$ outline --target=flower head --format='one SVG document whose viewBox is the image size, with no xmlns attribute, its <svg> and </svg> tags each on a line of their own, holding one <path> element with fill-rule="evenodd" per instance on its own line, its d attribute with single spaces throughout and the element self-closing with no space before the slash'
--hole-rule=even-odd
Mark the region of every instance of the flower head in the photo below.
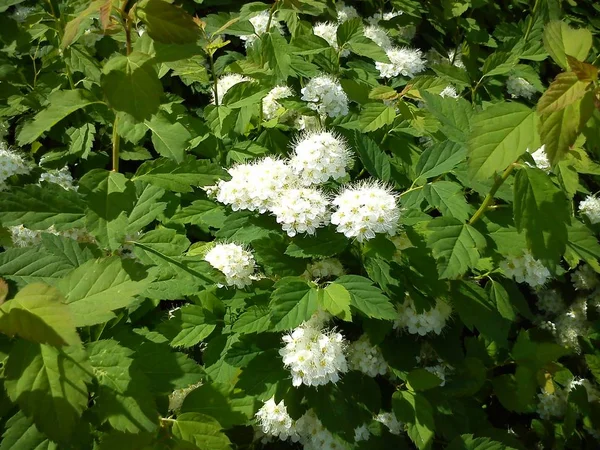
<svg viewBox="0 0 600 450">
<path fill-rule="evenodd" d="M 536 88 L 524 78 L 511 75 L 507 80 L 506 85 L 508 93 L 514 98 L 522 97 L 530 100 L 536 92 Z"/>
<path fill-rule="evenodd" d="M 299 233 L 315 234 L 316 229 L 329 224 L 330 216 L 327 198 L 319 190 L 312 188 L 290 188 L 282 191 L 281 195 L 275 200 L 272 210 L 276 217 L 277 222 L 282 224 L 282 228 L 288 235 L 292 237 Z"/>
<path fill-rule="evenodd" d="M 404 328 L 411 334 L 417 334 L 423 336 L 431 332 L 439 335 L 440 334 L 452 312 L 451 306 L 443 300 L 438 299 L 435 305 L 428 310 L 418 313 L 412 299 L 407 295 L 404 303 L 397 306 L 398 315 L 394 323 L 394 329 Z"/>
<path fill-rule="evenodd" d="M 592 290 L 598 286 L 599 281 L 596 273 L 589 264 L 584 264 L 579 268 L 574 271 L 571 275 L 571 279 L 576 290 Z"/>
<path fill-rule="evenodd" d="M 262 432 L 266 435 L 276 437 L 283 441 L 289 438 L 295 443 L 301 438 L 299 437 L 295 421 L 291 418 L 283 401 L 276 403 L 273 397 L 265 402 L 255 415 Z"/>
<path fill-rule="evenodd" d="M 328 258 L 318 261 L 314 262 L 307 267 L 307 276 L 313 279 L 321 279 L 334 277 L 338 277 L 344 275 L 345 271 L 341 263 L 338 259 L 332 258 Z"/>
<path fill-rule="evenodd" d="M 392 42 L 386 30 L 380 26 L 374 25 L 370 25 L 364 28 L 364 36 L 372 40 L 383 49 L 386 50 L 392 47 Z"/>
<path fill-rule="evenodd" d="M 551 276 L 549 270 L 545 267 L 541 261 L 534 259 L 530 252 L 526 250 L 521 256 L 515 257 L 513 256 L 508 258 L 500 263 L 500 268 L 507 277 L 513 277 L 519 284 L 524 282 L 535 288 L 543 286 Z"/>
<path fill-rule="evenodd" d="M 270 15 L 269 11 L 265 10 L 250 18 L 249 21 L 253 25 L 254 29 L 254 34 L 248 35 L 243 35 L 239 38 L 245 41 L 245 46 L 248 47 L 252 44 L 263 34 L 267 31 L 267 27 L 269 23 L 269 19 Z M 283 29 L 280 23 L 276 19 L 276 14 L 271 19 L 271 30 L 274 27 L 280 31 L 280 33 L 283 33 Z"/>
<path fill-rule="evenodd" d="M 348 98 L 341 85 L 337 79 L 329 75 L 321 75 L 311 79 L 301 91 L 302 95 L 302 100 L 309 102 L 308 107 L 316 111 L 320 114 L 334 118 L 339 116 L 348 114 L 349 110 L 348 102 Z"/>
<path fill-rule="evenodd" d="M 232 73 L 220 77 L 217 82 L 218 100 L 220 104 L 226 94 L 233 86 L 242 82 L 251 81 L 248 77 L 234 73 Z M 215 95 L 213 91 L 212 96 L 211 104 L 216 104 Z"/>
<path fill-rule="evenodd" d="M 29 172 L 29 167 L 25 160 L 17 153 L 9 149 L 4 142 L 0 142 L 0 191 L 5 188 L 5 181 L 13 175 L 26 174 Z"/>
<path fill-rule="evenodd" d="M 314 35 L 320 37 L 326 41 L 330 46 L 336 50 L 339 50 L 339 47 L 337 39 L 337 31 L 338 25 L 334 23 L 330 22 L 318 22 L 313 27 L 313 31 Z M 350 51 L 346 49 L 342 51 L 341 56 L 345 57 L 349 55 Z"/>
<path fill-rule="evenodd" d="M 360 17 L 358 13 L 355 8 L 351 6 L 347 6 L 343 1 L 337 1 L 335 5 L 337 12 L 337 20 L 341 23 L 351 19 Z"/>
<path fill-rule="evenodd" d="M 350 370 L 358 370 L 372 377 L 379 375 L 383 375 L 387 372 L 388 366 L 379 348 L 371 344 L 368 335 L 364 334 L 357 340 L 351 343 L 348 347 L 347 353 L 348 355 L 348 363 Z"/>
<path fill-rule="evenodd" d="M 394 47 L 387 50 L 386 53 L 391 63 L 376 62 L 376 67 L 379 71 L 382 78 L 391 78 L 400 75 L 406 76 L 412 78 L 417 74 L 425 70 L 425 60 L 423 59 L 421 50 L 408 48 L 402 48 Z"/>
<path fill-rule="evenodd" d="M 253 280 L 253 276 L 255 269 L 255 262 L 252 254 L 241 246 L 234 243 L 227 243 L 225 244 L 217 244 L 206 254 L 204 259 L 215 268 L 220 271 L 225 275 L 227 285 L 242 288 L 251 284 Z"/>
<path fill-rule="evenodd" d="M 559 314 L 561 312 L 565 309 L 565 305 L 561 295 L 558 291 L 551 289 L 546 290 L 538 291 L 537 307 L 548 314 L 553 315 Z"/>
<path fill-rule="evenodd" d="M 403 428 L 403 424 L 397 418 L 394 413 L 390 412 L 384 412 L 377 415 L 374 419 L 379 422 L 383 424 L 388 428 L 390 433 L 396 435 L 400 435 Z"/>
<path fill-rule="evenodd" d="M 284 85 L 275 87 L 264 97 L 262 105 L 263 111 L 263 115 L 266 120 L 270 120 L 276 117 L 281 108 L 282 110 L 282 105 L 276 100 L 278 100 L 290 97 L 294 95 L 293 90 L 289 87 Z"/>
<path fill-rule="evenodd" d="M 447 86 L 441 91 L 439 95 L 444 98 L 448 97 L 449 98 L 455 98 L 455 99 L 459 97 L 459 95 L 455 88 L 453 86 L 449 85 L 450 86 Z"/>
<path fill-rule="evenodd" d="M 548 156 L 545 150 L 545 145 L 540 146 L 535 152 L 531 153 L 531 156 L 534 161 L 536 167 L 546 172 L 549 172 L 551 168 L 551 165 L 549 161 Z M 532 164 L 526 163 L 530 166 Z"/>
<path fill-rule="evenodd" d="M 77 190 L 77 188 L 74 184 L 73 178 L 67 166 L 59 170 L 54 170 L 43 173 L 40 177 L 40 182 L 44 181 L 47 182 L 57 184 L 66 190 Z"/>
<path fill-rule="evenodd" d="M 597 197 L 588 195 L 584 201 L 580 202 L 578 210 L 582 213 L 586 215 L 592 224 L 600 223 L 600 201 Z"/>
</svg>

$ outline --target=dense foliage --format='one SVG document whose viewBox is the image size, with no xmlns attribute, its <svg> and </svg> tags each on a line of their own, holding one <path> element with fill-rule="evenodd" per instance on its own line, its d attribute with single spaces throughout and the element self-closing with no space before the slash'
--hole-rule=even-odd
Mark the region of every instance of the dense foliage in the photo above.
<svg viewBox="0 0 600 450">
<path fill-rule="evenodd" d="M 596 448 L 600 447 L 600 199 L 595 197 L 600 169 L 599 3 L 591 1 L 375 0 L 344 3 L 320 0 L 277 0 L 266 3 L 231 0 L 0 0 L 0 402 L 1 450 L 58 449 L 469 449 Z"/>
</svg>

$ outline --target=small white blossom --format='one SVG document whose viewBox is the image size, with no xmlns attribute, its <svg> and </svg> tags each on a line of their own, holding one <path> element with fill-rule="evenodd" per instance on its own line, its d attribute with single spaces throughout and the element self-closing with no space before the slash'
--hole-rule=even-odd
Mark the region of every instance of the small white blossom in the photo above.
<svg viewBox="0 0 600 450">
<path fill-rule="evenodd" d="M 374 238 L 377 233 L 383 233 L 393 236 L 397 230 L 400 214 L 395 195 L 387 188 L 377 183 L 364 182 L 345 188 L 332 202 L 336 209 L 331 218 L 331 223 L 337 226 L 337 231 L 350 238 L 355 238 L 360 242 Z"/>
<path fill-rule="evenodd" d="M 584 264 L 579 268 L 574 271 L 571 275 L 571 280 L 576 290 L 592 290 L 597 287 L 599 281 L 595 271 L 588 264 Z"/>
<path fill-rule="evenodd" d="M 578 211 L 586 215 L 592 224 L 600 223 L 600 201 L 597 197 L 588 195 L 579 205 Z"/>
<path fill-rule="evenodd" d="M 347 6 L 343 1 L 337 1 L 335 5 L 337 12 L 337 20 L 341 23 L 351 19 L 360 17 L 358 13 L 355 8 L 351 6 Z"/>
<path fill-rule="evenodd" d="M 578 353 L 581 351 L 578 339 L 579 336 L 584 336 L 588 333 L 589 327 L 587 320 L 587 304 L 585 298 L 580 298 L 575 301 L 566 312 L 560 315 L 555 322 L 555 335 L 558 343 L 564 347 L 571 348 Z"/>
<path fill-rule="evenodd" d="M 276 101 L 278 100 L 290 97 L 294 95 L 293 91 L 290 87 L 286 86 L 276 86 L 266 95 L 262 102 L 263 114 L 265 120 L 270 120 L 277 117 L 279 111 L 283 108 L 281 104 Z"/>
<path fill-rule="evenodd" d="M 545 393 L 538 394 L 538 401 L 537 412 L 542 419 L 548 420 L 554 417 L 561 417 L 565 415 L 567 403 L 566 399 L 562 391 L 557 389 L 554 393 Z"/>
<path fill-rule="evenodd" d="M 280 351 L 285 367 L 291 370 L 293 386 L 299 386 L 303 384 L 309 386 L 320 386 L 331 382 L 336 383 L 340 378 L 340 374 L 348 372 L 348 367 L 345 354 L 345 340 L 341 334 L 332 330 L 326 330 L 307 322 L 294 329 L 291 333 L 283 337 L 284 346 Z"/>
<path fill-rule="evenodd" d="M 301 91 L 302 95 L 302 100 L 309 102 L 308 107 L 316 111 L 321 115 L 327 115 L 333 118 L 348 114 L 349 110 L 348 102 L 348 98 L 342 87 L 337 79 L 329 75 L 321 75 L 311 79 Z"/>
<path fill-rule="evenodd" d="M 41 243 L 43 230 L 31 230 L 21 225 L 17 226 L 9 227 L 11 235 L 12 242 L 15 247 L 28 247 L 37 245 Z"/>
<path fill-rule="evenodd" d="M 537 302 L 537 307 L 548 314 L 557 315 L 565 309 L 565 305 L 561 295 L 558 291 L 554 290 L 544 290 L 537 293 L 538 297 Z"/>
<path fill-rule="evenodd" d="M 379 26 L 375 25 L 371 25 L 364 28 L 364 36 L 372 40 L 383 49 L 386 50 L 392 47 L 392 42 L 386 30 Z"/>
<path fill-rule="evenodd" d="M 355 442 L 366 441 L 370 439 L 371 434 L 366 424 L 364 424 L 360 426 L 355 428 L 355 433 L 354 440 Z"/>
<path fill-rule="evenodd" d="M 239 288 L 244 288 L 252 283 L 255 269 L 255 262 L 252 254 L 241 246 L 234 243 L 229 243 L 225 244 L 217 244 L 206 254 L 204 259 L 215 268 L 220 271 L 225 275 L 227 285 Z"/>
<path fill-rule="evenodd" d="M 364 334 L 357 340 L 351 343 L 348 347 L 347 353 L 348 357 L 348 365 L 351 370 L 357 370 L 362 372 L 371 377 L 375 377 L 378 375 L 384 375 L 387 371 L 388 367 L 379 348 L 370 343 L 368 335 Z"/>
<path fill-rule="evenodd" d="M 531 153 L 531 156 L 534 161 L 536 167 L 546 172 L 550 172 L 551 166 L 547 154 L 545 150 L 545 145 L 540 146 L 535 152 Z M 532 166 L 528 162 L 527 165 Z"/>
<path fill-rule="evenodd" d="M 217 81 L 218 100 L 220 104 L 226 94 L 233 86 L 242 82 L 250 81 L 251 79 L 245 76 L 236 73 L 232 73 L 220 77 Z M 216 104 L 214 92 L 212 92 L 212 97 L 211 104 Z"/>
<path fill-rule="evenodd" d="M 449 98 L 455 98 L 455 99 L 459 97 L 459 95 L 455 88 L 453 86 L 449 85 L 442 90 L 439 95 L 444 98 L 448 97 Z"/>
<path fill-rule="evenodd" d="M 278 223 L 282 224 L 282 228 L 291 238 L 299 233 L 306 233 L 310 235 L 315 235 L 316 229 L 329 224 L 330 218 L 329 208 L 327 199 L 319 190 L 312 188 L 293 188 L 284 190 L 274 203 L 272 211 L 275 216 Z"/>
<path fill-rule="evenodd" d="M 239 38 L 246 42 L 245 43 L 246 48 L 255 42 L 260 36 L 266 32 L 269 20 L 270 12 L 265 10 L 250 18 L 249 21 L 253 25 L 255 33 L 250 35 L 243 35 Z M 283 34 L 283 29 L 281 25 L 277 20 L 275 15 L 272 16 L 270 26 L 277 28 L 279 32 Z"/>
<path fill-rule="evenodd" d="M 21 23 L 25 21 L 30 14 L 34 11 L 33 7 L 24 6 L 20 5 L 15 8 L 15 9 L 11 16 L 11 18 L 17 22 Z"/>
<path fill-rule="evenodd" d="M 300 438 L 297 430 L 295 421 L 289 415 L 283 400 L 276 404 L 273 397 L 265 402 L 255 415 L 262 431 L 265 435 L 275 437 L 283 441 L 289 439 L 293 442 L 298 442 Z"/>
<path fill-rule="evenodd" d="M 436 304 L 428 310 L 418 313 L 412 299 L 407 295 L 404 303 L 397 305 L 398 316 L 393 325 L 394 329 L 404 329 L 411 334 L 416 334 L 423 336 L 431 332 L 440 335 L 452 312 L 451 306 L 445 301 L 440 299 L 436 300 Z"/>
<path fill-rule="evenodd" d="M 74 184 L 74 180 L 67 166 L 59 170 L 54 170 L 43 173 L 40 177 L 40 182 L 44 181 L 47 182 L 57 184 L 66 190 L 77 190 L 77 188 Z"/>
<path fill-rule="evenodd" d="M 307 266 L 307 274 L 309 278 L 314 279 L 322 279 L 334 277 L 338 277 L 344 275 L 345 271 L 341 263 L 338 259 L 332 258 L 327 258 L 313 263 Z"/>
<path fill-rule="evenodd" d="M 522 77 L 518 77 L 510 75 L 506 82 L 507 90 L 513 99 L 514 98 L 522 97 L 530 100 L 536 92 L 536 90 L 534 86 Z"/>
<path fill-rule="evenodd" d="M 396 435 L 400 435 L 403 428 L 403 424 L 397 419 L 394 413 L 390 412 L 384 412 L 377 415 L 374 419 L 379 422 L 385 425 L 389 429 L 390 433 Z"/>
<path fill-rule="evenodd" d="M 301 183 L 306 186 L 323 183 L 331 179 L 338 180 L 346 175 L 346 168 L 351 161 L 352 157 L 345 140 L 340 136 L 328 131 L 320 131 L 318 132 L 307 132 L 303 133 L 298 141 L 293 145 L 293 154 L 289 163 L 295 174 L 299 176 Z"/>
<path fill-rule="evenodd" d="M 366 19 L 369 24 L 374 25 L 378 25 L 381 19 L 383 21 L 388 21 L 403 14 L 403 12 L 401 11 L 396 11 L 394 12 L 386 12 L 382 14 L 384 15 L 378 14 L 374 15 Z"/>
<path fill-rule="evenodd" d="M 380 73 L 380 76 L 384 78 L 391 78 L 400 75 L 406 76 L 412 78 L 417 74 L 425 70 L 425 60 L 423 59 L 421 50 L 408 48 L 400 48 L 394 47 L 387 50 L 386 53 L 391 63 L 376 62 L 375 64 Z"/>
<path fill-rule="evenodd" d="M 542 286 L 547 282 L 551 275 L 548 269 L 543 265 L 541 261 L 534 259 L 530 252 L 526 250 L 520 257 L 509 257 L 500 263 L 500 268 L 505 275 L 510 278 L 514 278 L 519 284 L 524 282 L 535 288 Z"/>
<path fill-rule="evenodd" d="M 453 65 L 458 68 L 465 69 L 465 66 L 462 60 L 462 55 L 460 51 L 458 53 L 454 50 L 450 50 L 448 53 L 448 61 Z"/>
<path fill-rule="evenodd" d="M 9 149 L 4 142 L 0 142 L 0 191 L 5 190 L 5 181 L 10 177 L 14 175 L 25 174 L 29 173 L 29 167 L 25 160 L 17 153 Z"/>
<path fill-rule="evenodd" d="M 302 115 L 297 117 L 294 124 L 298 130 L 302 131 L 306 130 L 310 130 L 315 131 L 319 130 L 321 126 L 319 120 L 319 118 L 315 116 L 310 116 Z"/>
<path fill-rule="evenodd" d="M 320 37 L 326 41 L 333 48 L 337 51 L 339 47 L 337 39 L 337 31 L 338 25 L 331 22 L 320 22 L 315 24 L 313 28 L 313 32 L 316 36 Z M 349 49 L 344 49 L 341 53 L 341 57 L 347 57 L 350 53 Z"/>
<path fill-rule="evenodd" d="M 316 415 L 313 410 L 310 410 L 297 421 L 297 427 L 301 434 L 300 442 L 302 443 L 304 450 L 341 450 L 345 449 L 341 442 L 328 430 L 323 425 Z"/>
</svg>

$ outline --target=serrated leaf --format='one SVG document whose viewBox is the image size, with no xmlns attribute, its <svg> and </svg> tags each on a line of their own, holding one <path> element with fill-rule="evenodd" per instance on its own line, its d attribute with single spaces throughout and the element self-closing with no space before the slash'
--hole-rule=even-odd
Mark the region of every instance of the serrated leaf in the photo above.
<svg viewBox="0 0 600 450">
<path fill-rule="evenodd" d="M 567 245 L 567 252 L 564 258 L 570 263 L 571 267 L 575 267 L 582 259 L 590 265 L 596 272 L 600 273 L 600 244 L 592 231 L 584 224 L 577 220 L 572 220 L 572 224 L 567 227 L 568 238 Z"/>
<path fill-rule="evenodd" d="M 338 48 L 342 48 L 345 44 L 357 38 L 364 36 L 364 28 L 362 22 L 359 18 L 354 18 L 345 21 L 337 26 L 336 33 L 337 42 Z"/>
<path fill-rule="evenodd" d="M 451 217 L 463 222 L 470 218 L 471 209 L 470 205 L 466 202 L 462 186 L 457 183 L 446 181 L 438 181 L 433 183 L 428 183 L 424 188 L 423 193 L 425 198 L 431 206 L 439 210 L 443 216 Z"/>
<path fill-rule="evenodd" d="M 249 81 L 237 83 L 228 90 L 222 98 L 222 104 L 227 107 L 233 109 L 238 109 L 247 106 L 260 103 L 264 97 L 268 94 L 271 89 L 270 87 L 261 86 L 261 84 Z"/>
<path fill-rule="evenodd" d="M 171 317 L 159 326 L 159 330 L 169 339 L 172 346 L 188 348 L 198 344 L 206 339 L 215 329 L 217 325 L 217 318 L 209 311 L 198 305 L 186 305 L 170 313 Z"/>
<path fill-rule="evenodd" d="M 5 430 L 0 443 L 0 450 L 23 450 L 27 449 L 42 450 L 57 450 L 57 445 L 49 440 L 46 436 L 37 429 L 31 418 L 25 416 L 22 411 L 19 411 L 6 422 Z"/>
<path fill-rule="evenodd" d="M 416 179 L 427 178 L 432 178 L 450 171 L 466 158 L 467 150 L 463 145 L 447 140 L 426 148 L 419 158 L 415 170 Z"/>
<path fill-rule="evenodd" d="M 118 256 L 88 261 L 69 274 L 60 284 L 60 289 L 64 293 L 75 324 L 80 327 L 102 323 L 111 319 L 116 316 L 112 311 L 125 307 L 135 301 L 135 296 L 143 292 L 152 280 L 141 267 L 131 260 L 123 260 Z"/>
<path fill-rule="evenodd" d="M 471 434 L 463 434 L 453 439 L 448 446 L 446 450 L 515 450 L 514 448 L 486 437 L 480 437 L 476 438 Z"/>
<path fill-rule="evenodd" d="M 586 354 L 585 357 L 586 362 L 590 371 L 598 383 L 599 381 L 600 383 L 600 356 L 588 354 Z"/>
<path fill-rule="evenodd" d="M 194 43 L 198 38 L 200 34 L 200 27 L 194 22 L 193 17 L 186 13 L 182 8 L 163 0 L 142 0 L 136 6 L 136 14 L 145 25 L 150 36 L 156 41 L 167 44 L 177 44 Z"/>
<path fill-rule="evenodd" d="M 496 75 L 502 75 L 509 72 L 518 64 L 519 60 L 518 56 L 509 52 L 495 52 L 488 57 L 484 63 L 482 70 L 483 74 L 483 77 L 488 77 Z"/>
<path fill-rule="evenodd" d="M 277 32 L 268 32 L 261 35 L 262 48 L 263 54 L 271 69 L 279 80 L 285 80 L 290 75 L 291 69 L 290 67 L 291 61 L 289 46 L 284 37 Z"/>
<path fill-rule="evenodd" d="M 88 157 L 93 145 L 96 129 L 93 124 L 88 123 L 76 128 L 69 128 L 66 132 L 69 137 L 69 146 L 68 150 L 70 154 L 75 154 L 85 159 Z"/>
<path fill-rule="evenodd" d="M 218 421 L 209 416 L 199 413 L 182 413 L 173 421 L 172 430 L 174 436 L 194 444 L 197 449 L 204 450 L 222 450 L 231 449 L 230 441 L 226 435 L 222 432 L 222 428 Z"/>
<path fill-rule="evenodd" d="M 275 284 L 275 289 L 272 295 L 269 307 L 271 311 L 271 319 L 274 331 L 280 331 L 292 329 L 309 319 L 318 307 L 317 290 L 309 285 L 304 281 L 294 278 L 289 277 L 281 280 Z"/>
<path fill-rule="evenodd" d="M 149 119 L 145 121 L 145 126 L 152 131 L 152 143 L 155 149 L 160 155 L 180 163 L 184 161 L 185 152 L 188 147 L 192 135 L 177 118 L 166 114 L 162 111 L 160 111 Z"/>
<path fill-rule="evenodd" d="M 432 250 L 433 254 L 437 261 L 437 265 L 440 278 L 445 279 L 452 279 L 457 278 L 464 274 L 470 268 L 475 267 L 480 257 L 480 251 L 484 249 L 486 245 L 485 237 L 478 231 L 470 225 L 462 223 L 455 219 L 442 217 L 434 219 L 428 224 L 428 228 L 431 232 L 428 238 L 428 245 Z"/>
<path fill-rule="evenodd" d="M 51 439 L 60 442 L 68 442 L 77 425 L 82 412 L 87 408 L 88 398 L 87 384 L 91 382 L 91 368 L 87 360 L 87 353 L 80 346 L 71 346 L 60 348 L 18 340 L 14 345 L 4 368 L 4 384 L 11 400 L 16 403 L 25 414 L 33 418 L 37 428 Z"/>
<path fill-rule="evenodd" d="M 241 314 L 233 324 L 232 330 L 238 333 L 262 333 L 270 330 L 272 326 L 270 312 L 268 308 L 255 305 L 248 307 L 245 312 Z"/>
<path fill-rule="evenodd" d="M 285 251 L 285 254 L 297 258 L 315 258 L 330 257 L 340 253 L 348 246 L 349 240 L 342 234 L 337 232 L 331 227 L 321 229 L 314 235 L 302 235 L 294 237 Z"/>
<path fill-rule="evenodd" d="M 586 58 L 592 45 L 592 34 L 586 29 L 572 29 L 569 25 L 564 22 L 555 20 L 544 25 L 543 40 L 544 46 L 554 61 L 564 69 L 568 69 L 568 62 L 565 55 L 569 55 L 583 62 Z"/>
<path fill-rule="evenodd" d="M 351 295 L 351 305 L 368 317 L 377 319 L 394 320 L 398 314 L 388 298 L 383 294 L 381 290 L 373 286 L 373 282 L 366 278 L 354 275 L 346 275 L 337 279 L 333 284 L 339 284 L 345 288 Z"/>
<path fill-rule="evenodd" d="M 573 72 L 566 72 L 558 75 L 541 97 L 537 106 L 537 112 L 541 115 L 558 111 L 575 102 L 584 96 L 588 86 L 589 82 L 580 81 L 577 75 Z"/>
<path fill-rule="evenodd" d="M 588 63 L 582 62 L 575 58 L 569 55 L 566 55 L 566 58 L 572 71 L 576 74 L 579 80 L 582 81 L 592 82 L 598 80 L 598 69 L 594 66 Z"/>
<path fill-rule="evenodd" d="M 416 391 L 422 391 L 431 389 L 440 386 L 442 380 L 433 373 L 421 368 L 410 371 L 407 376 L 407 381 L 410 385 L 410 387 Z"/>
<path fill-rule="evenodd" d="M 361 131 L 365 133 L 377 130 L 387 125 L 391 125 L 393 122 L 396 114 L 394 108 L 381 103 L 368 103 L 362 107 L 359 117 L 359 122 L 361 129 Z"/>
<path fill-rule="evenodd" d="M 104 65 L 101 83 L 103 90 L 109 104 L 114 110 L 127 113 L 139 121 L 147 119 L 158 110 L 163 89 L 150 55 L 135 51 L 127 56 L 120 55 L 114 56 Z M 166 3 L 160 0 L 156 0 L 160 3 Z"/>
<path fill-rule="evenodd" d="M 50 286 L 40 283 L 35 283 L 27 286 L 18 292 L 16 296 L 1 306 L 0 327 L 1 332 L 11 337 L 15 335 L 36 343 L 47 344 L 59 347 L 65 345 L 75 345 L 81 343 L 75 327 L 74 321 L 68 308 L 63 302 L 63 298 L 58 290 Z"/>
<path fill-rule="evenodd" d="M 355 132 L 354 138 L 355 142 L 355 147 L 362 162 L 371 175 L 378 178 L 383 181 L 389 181 L 391 174 L 391 166 L 389 156 L 368 136 Z"/>
<path fill-rule="evenodd" d="M 265 273 L 270 276 L 293 276 L 302 274 L 306 268 L 306 261 L 289 256 L 285 254 L 287 245 L 287 241 L 277 236 L 271 236 L 254 240 L 253 239 L 252 244 L 256 261 L 263 267 Z"/>
<path fill-rule="evenodd" d="M 12 248 L 0 253 L 0 275 L 9 280 L 13 280 L 20 286 L 24 286 L 30 283 L 41 282 L 53 284 L 75 268 L 67 258 L 50 253 L 34 247 L 28 248 Z"/>
<path fill-rule="evenodd" d="M 240 243 L 249 244 L 256 240 L 267 238 L 271 235 L 280 233 L 281 229 L 279 225 L 270 217 L 263 215 L 258 216 L 254 213 L 247 211 L 238 211 L 228 216 L 222 228 L 216 233 L 216 237 L 220 239 L 226 239 Z"/>
<path fill-rule="evenodd" d="M 131 211 L 128 215 L 128 225 L 127 229 L 129 235 L 137 232 L 155 220 L 167 207 L 167 203 L 160 201 L 166 192 L 163 189 L 157 186 L 139 181 L 135 183 L 136 193 L 136 200 Z"/>
<path fill-rule="evenodd" d="M 382 48 L 369 38 L 362 36 L 357 36 L 350 40 L 347 46 L 351 52 L 361 56 L 364 56 L 379 62 L 390 63 L 389 59 L 386 53 Z"/>
<path fill-rule="evenodd" d="M 524 167 L 518 171 L 514 185 L 514 203 L 513 207 L 515 224 L 519 232 L 525 230 L 527 241 L 534 258 L 557 262 L 564 252 L 568 238 L 567 233 L 567 226 L 570 222 L 569 204 L 564 192 L 555 186 L 547 175 L 539 169 Z"/>
<path fill-rule="evenodd" d="M 84 20 L 92 14 L 99 13 L 101 8 L 105 2 L 105 0 L 95 0 L 90 3 L 89 6 L 79 13 L 74 19 L 70 21 L 66 24 L 60 45 L 61 49 L 65 49 L 67 47 L 72 44 L 79 31 L 79 27 Z"/>
<path fill-rule="evenodd" d="M 393 411 L 400 422 L 408 423 L 408 434 L 410 438 L 420 450 L 432 448 L 435 426 L 433 418 L 433 410 L 431 405 L 423 394 L 407 391 L 396 391 L 392 397 L 392 401 Z"/>
<path fill-rule="evenodd" d="M 223 225 L 226 218 L 225 208 L 209 200 L 195 200 L 189 205 L 176 212 L 171 218 L 172 222 L 179 223 L 190 224 L 200 226 L 210 226 L 216 228 L 221 228 Z"/>
<path fill-rule="evenodd" d="M 329 284 L 326 288 L 319 292 L 320 303 L 320 307 L 334 316 L 346 321 L 352 321 L 351 310 L 350 312 L 351 297 L 348 291 L 340 284 Z"/>
<path fill-rule="evenodd" d="M 528 149 L 536 149 L 537 133 L 537 124 L 535 112 L 520 103 L 499 103 L 491 106 L 473 117 L 472 129 L 468 143 L 468 157 L 469 173 L 472 178 L 479 179 L 491 178 L 498 171 L 502 171 Z"/>
<path fill-rule="evenodd" d="M 465 143 L 469 135 L 473 113 L 471 105 L 465 99 L 454 99 L 449 97 L 445 97 L 422 90 L 420 90 L 421 95 L 425 101 L 428 109 L 442 124 L 441 130 L 451 141 L 459 143 Z"/>
</svg>

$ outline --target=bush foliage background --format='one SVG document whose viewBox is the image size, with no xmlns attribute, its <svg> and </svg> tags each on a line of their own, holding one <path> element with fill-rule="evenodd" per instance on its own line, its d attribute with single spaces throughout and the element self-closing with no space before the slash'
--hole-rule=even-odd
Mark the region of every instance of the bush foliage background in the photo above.
<svg viewBox="0 0 600 450">
<path fill-rule="evenodd" d="M 598 68 L 599 5 L 590 1 L 399 0 L 348 2 L 361 16 L 337 23 L 342 6 L 319 0 L 279 0 L 269 3 L 222 0 L 60 1 L 0 0 L 0 133 L 2 137 L 0 211 L 0 271 L 1 449 L 200 449 L 319 448 L 310 443 L 257 438 L 257 412 L 267 400 L 283 401 L 293 422 L 312 410 L 332 440 L 327 448 L 439 448 L 464 449 L 597 448 L 600 428 L 600 294 L 598 290 L 600 205 L 595 203 L 600 154 Z M 345 176 L 322 186 L 330 196 L 352 181 L 378 179 L 395 192 L 401 211 L 397 236 L 379 235 L 362 243 L 338 233 L 332 224 L 312 235 L 288 236 L 270 214 L 234 210 L 218 202 L 208 187 L 231 177 L 226 168 L 266 156 L 288 157 L 299 132 L 298 116 L 344 136 L 354 159 Z M 282 336 L 311 318 L 318 309 L 334 315 L 328 325 L 351 343 L 364 334 L 385 360 L 385 374 L 372 377 L 355 369 L 341 375 L 340 381 L 317 387 L 295 386 L 281 356 Z M 416 75 L 382 78 L 375 63 L 389 63 L 385 50 L 364 36 L 366 18 L 392 11 L 404 13 L 379 22 L 395 45 L 422 49 L 428 67 Z M 241 289 L 221 286 L 226 279 L 203 258 L 215 242 L 237 242 L 253 253 L 262 278 Z M 337 78 L 350 101 L 348 114 L 322 118 L 300 97 L 309 80 L 325 73 Z M 440 334 L 419 335 L 395 325 L 408 295 L 417 314 L 431 310 L 442 299 L 454 311 Z M 307 265 L 331 256 L 340 260 L 345 276 L 307 276 Z M 526 253 L 545 286 L 531 287 L 531 277 L 513 277 L 515 260 Z M 268 118 L 262 106 L 271 89 L 284 84 L 294 90 Z M 218 78 L 233 72 L 250 79 L 236 84 L 213 103 Z M 313 25 L 324 20 L 336 24 L 335 42 L 313 35 Z M 517 98 L 506 84 L 519 77 L 530 94 Z M 268 13 L 268 25 L 257 36 L 250 18 Z M 548 167 L 531 154 L 544 144 Z M 367 427 L 369 440 L 355 440 L 355 429 Z M 439 95 L 450 85 L 458 95 Z"/>
</svg>

